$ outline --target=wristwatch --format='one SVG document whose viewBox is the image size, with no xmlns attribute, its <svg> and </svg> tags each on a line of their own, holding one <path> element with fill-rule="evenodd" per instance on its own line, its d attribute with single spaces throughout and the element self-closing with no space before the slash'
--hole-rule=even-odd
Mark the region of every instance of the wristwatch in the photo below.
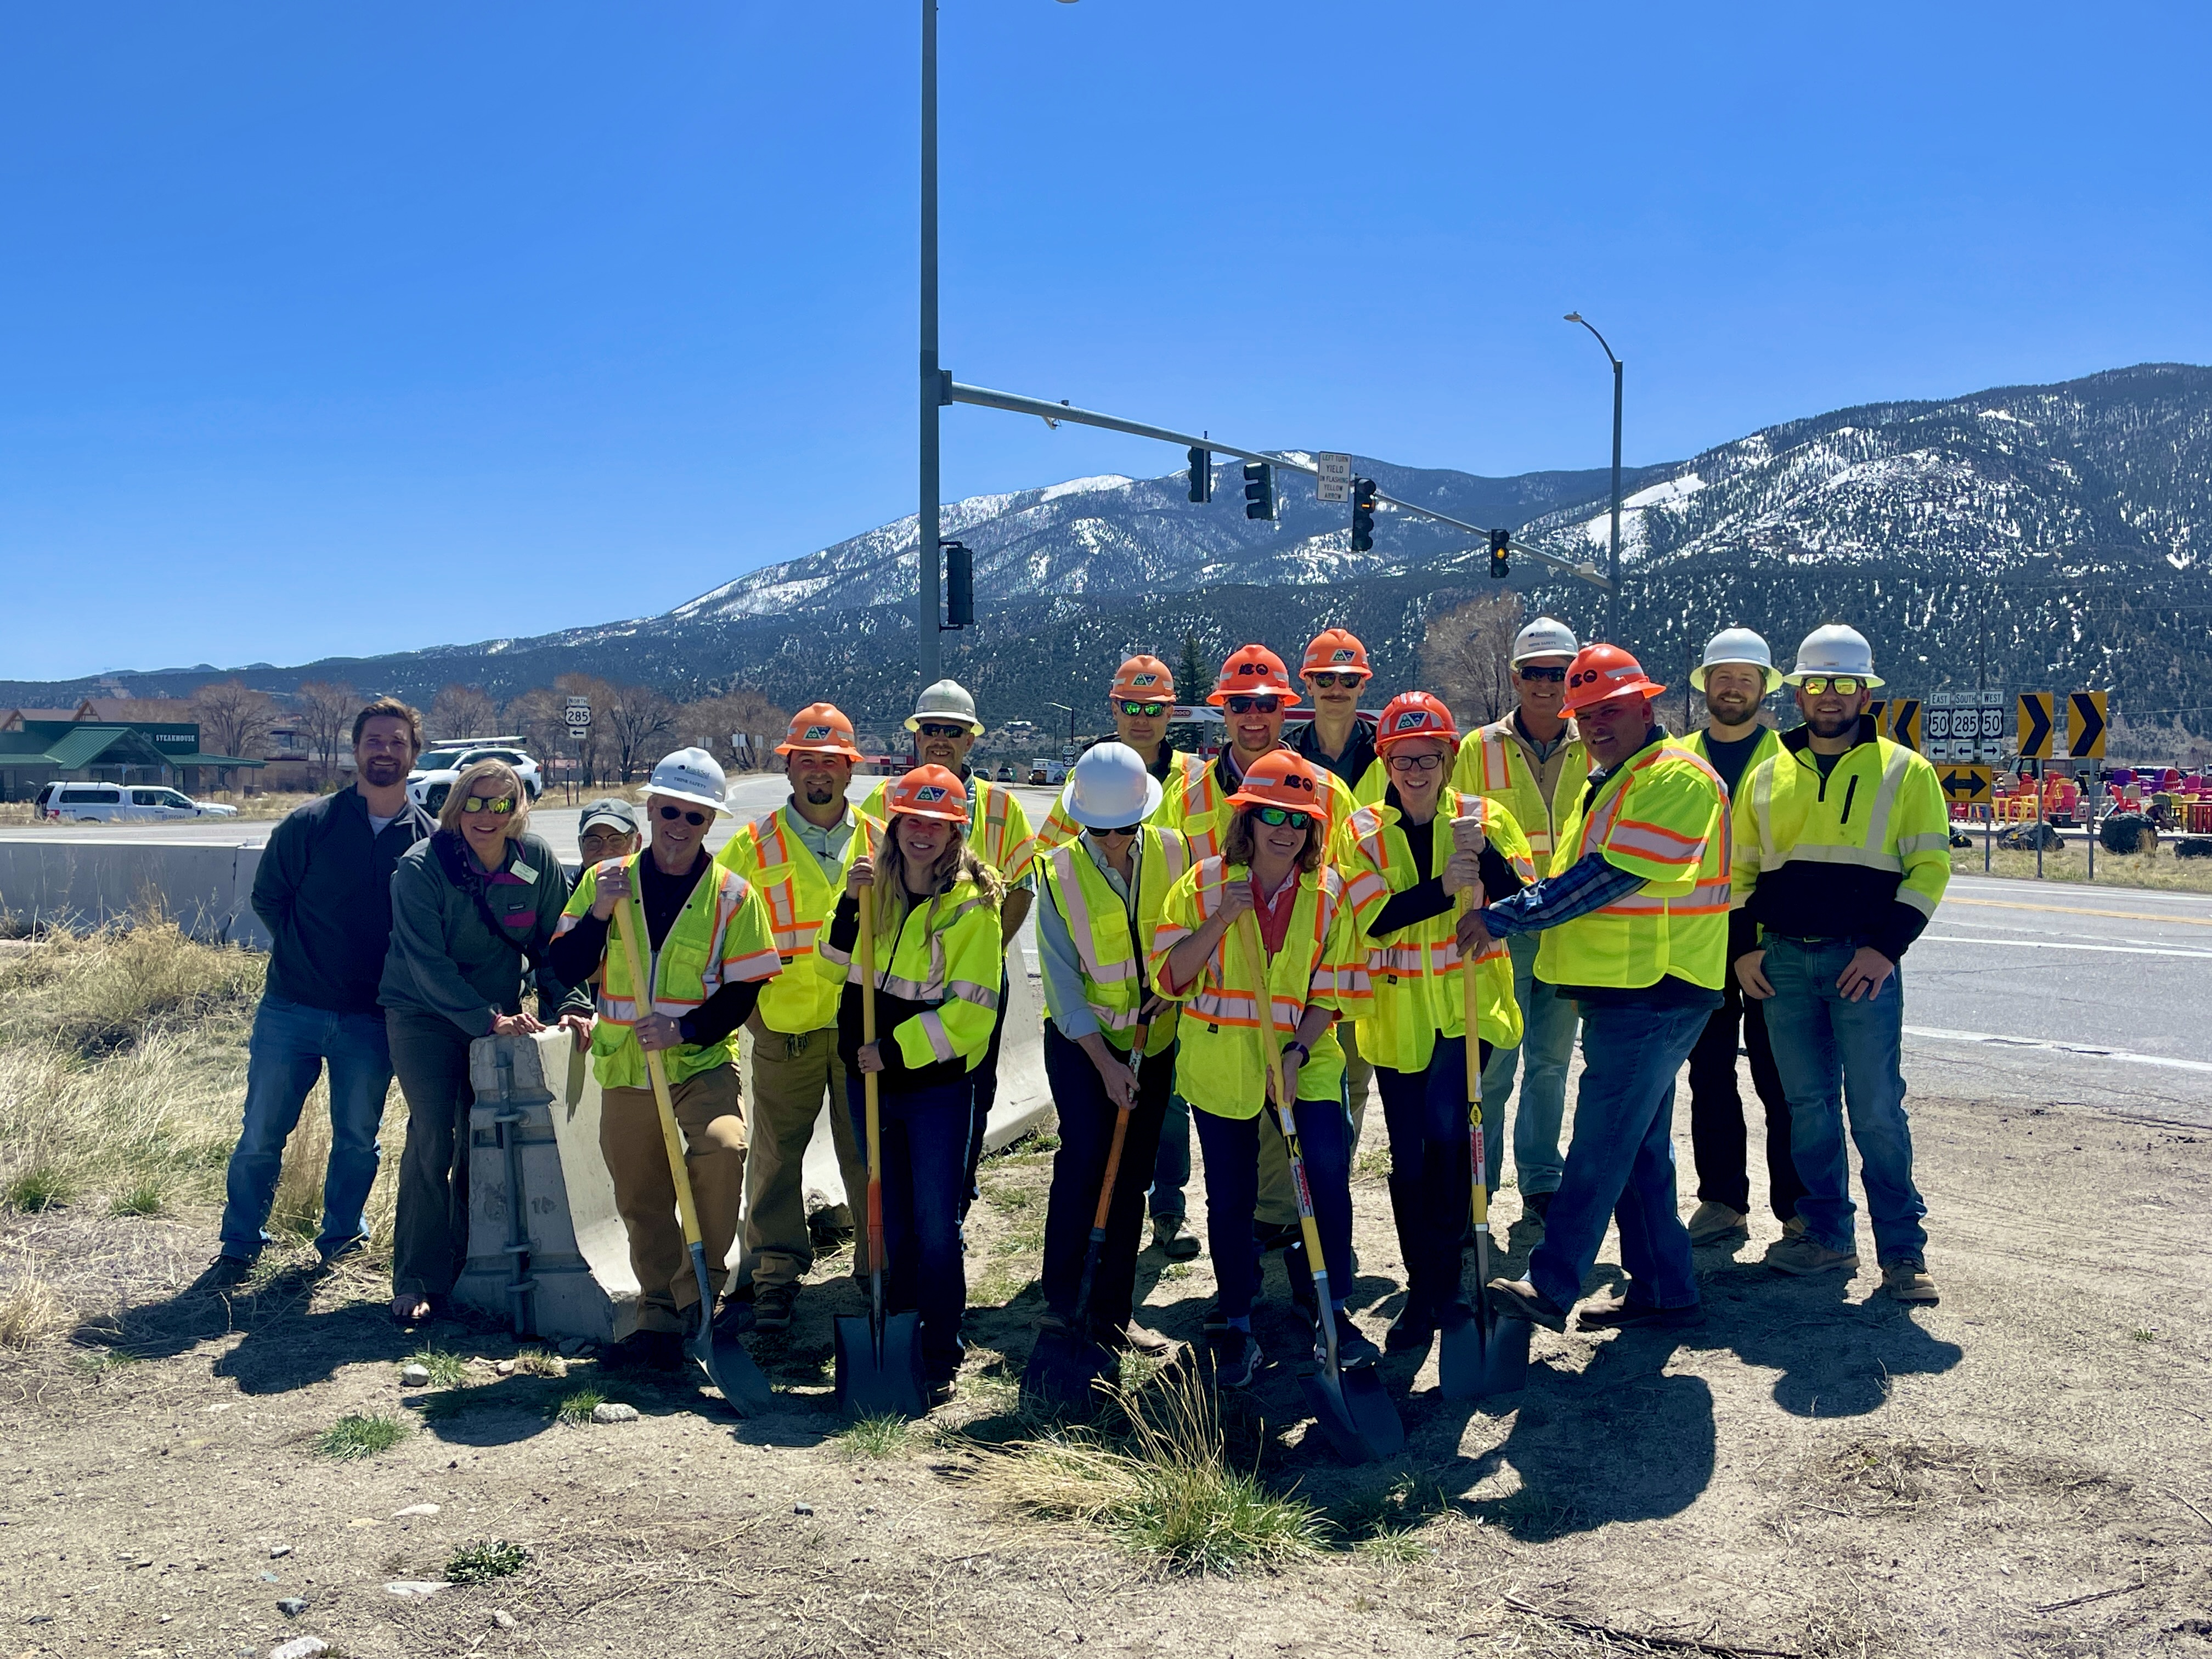
<svg viewBox="0 0 2212 1659">
<path fill-rule="evenodd" d="M 1310 1057 L 1310 1050 L 1303 1041 L 1294 1040 L 1285 1046 L 1283 1053 L 1286 1056 L 1293 1051 L 1297 1052 L 1299 1065 L 1303 1065 L 1305 1060 Z"/>
</svg>

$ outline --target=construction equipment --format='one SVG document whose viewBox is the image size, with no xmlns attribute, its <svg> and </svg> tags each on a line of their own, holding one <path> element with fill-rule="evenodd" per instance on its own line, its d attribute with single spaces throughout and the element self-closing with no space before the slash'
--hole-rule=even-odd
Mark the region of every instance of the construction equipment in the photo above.
<svg viewBox="0 0 2212 1659">
<path fill-rule="evenodd" d="M 1322 1336 L 1323 1355 L 1317 1371 L 1301 1377 L 1302 1387 L 1325 1437 L 1341 1460 L 1352 1464 L 1385 1460 L 1403 1449 L 1404 1428 L 1376 1370 L 1366 1366 L 1347 1373 L 1340 1364 L 1334 1311 L 1327 1264 L 1316 1224 L 1292 1103 L 1286 1099 L 1280 1060 L 1281 1039 L 1274 1021 L 1272 989 L 1263 967 L 1266 958 L 1255 916 L 1248 911 L 1237 920 L 1237 933 L 1263 1018 L 1261 1031 L 1267 1075 L 1286 1149 L 1304 1245 L 1315 1287 L 1316 1321 Z"/>
<path fill-rule="evenodd" d="M 1462 961 L 1473 1187 L 1471 1200 L 1476 1255 L 1477 1291 L 1472 1307 L 1456 1298 L 1442 1311 L 1439 1358 L 1440 1392 L 1446 1400 L 1468 1400 L 1518 1390 L 1525 1383 L 1531 1327 L 1527 1321 L 1502 1319 L 1491 1306 L 1487 1297 L 1491 1246 L 1478 1023 L 1478 989 L 1472 960 Z M 1470 907 L 1470 896 L 1462 894 L 1462 915 Z"/>
<path fill-rule="evenodd" d="M 659 1050 L 646 1050 L 645 1058 L 662 1132 L 682 1227 L 700 1292 L 696 1328 L 687 1341 L 687 1350 L 729 1404 L 744 1415 L 769 1410 L 775 1401 L 769 1382 L 736 1335 L 718 1334 L 714 1319 L 714 1297 L 700 1224 L 686 1164 L 684 1140 L 674 1112 L 662 1056 Z M 647 975 L 640 940 L 646 936 L 635 886 L 616 908 L 615 927 L 625 951 L 631 987 L 641 1011 L 652 1010 L 653 980 Z"/>
<path fill-rule="evenodd" d="M 841 1316 L 835 1320 L 835 1388 L 841 1406 L 848 1416 L 919 1418 L 928 1411 L 920 1341 L 920 1315 L 911 1310 L 887 1316 L 884 1304 L 885 1243 L 883 1215 L 881 1139 L 878 1073 L 864 1073 L 865 1136 L 867 1176 L 866 1202 L 870 1267 L 870 1311 L 865 1316 Z M 863 888 L 859 897 L 863 1042 L 872 1046 L 877 1040 L 875 1002 L 875 935 L 872 888 Z"/>
<path fill-rule="evenodd" d="M 1082 1404 L 1094 1400 L 1097 1382 L 1117 1374 L 1116 1357 L 1094 1339 L 1090 1325 L 1091 1297 L 1133 1108 L 1124 1103 L 1118 1109 L 1089 1236 L 1074 1311 L 1066 1328 L 1040 1331 L 1024 1371 L 1022 1391 L 1053 1404 Z M 1133 1078 L 1140 1085 L 1151 1021 L 1142 1019 L 1135 1027 L 1129 1059 Z"/>
</svg>

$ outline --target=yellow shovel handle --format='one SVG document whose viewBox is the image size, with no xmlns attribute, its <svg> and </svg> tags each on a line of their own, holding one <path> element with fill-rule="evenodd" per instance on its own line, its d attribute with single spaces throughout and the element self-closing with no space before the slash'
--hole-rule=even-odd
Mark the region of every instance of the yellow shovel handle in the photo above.
<svg viewBox="0 0 2212 1659">
<path fill-rule="evenodd" d="M 1273 1017 L 1272 987 L 1261 966 L 1266 959 L 1255 914 L 1247 910 L 1238 920 L 1235 929 L 1249 975 L 1254 982 L 1261 1016 L 1260 1033 L 1263 1055 L 1288 1150 L 1297 1135 L 1293 1103 L 1285 1100 L 1279 1037 Z M 1326 1263 L 1302 1167 L 1294 1173 L 1293 1186 L 1299 1212 L 1302 1236 L 1310 1264 L 1326 1279 Z"/>
<path fill-rule="evenodd" d="M 1479 1034 L 1478 988 L 1474 958 L 1462 951 L 1460 965 L 1462 984 L 1466 1086 L 1470 1109 L 1472 1133 L 1479 1137 L 1483 1133 L 1483 1109 Z M 1487 1224 L 1487 1170 L 1483 1180 L 1474 1182 L 1472 1198 L 1473 1220 L 1479 1227 Z M 1458 915 L 1463 918 L 1472 908 L 1472 896 L 1463 890 L 1459 899 Z"/>
<path fill-rule="evenodd" d="M 675 1115 L 661 1053 L 647 1049 L 645 1060 L 657 1108 L 687 1248 L 700 1245 L 702 1237 L 688 1173 L 683 1139 Z M 652 1012 L 652 986 L 647 982 L 639 941 L 644 932 L 634 884 L 632 892 L 617 904 L 614 918 L 615 928 L 625 951 L 635 1008 L 641 1013 Z"/>
</svg>

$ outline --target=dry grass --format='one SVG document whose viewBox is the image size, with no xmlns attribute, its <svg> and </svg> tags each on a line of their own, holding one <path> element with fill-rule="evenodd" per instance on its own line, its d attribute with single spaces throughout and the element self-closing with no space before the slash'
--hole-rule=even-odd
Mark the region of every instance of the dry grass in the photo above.
<svg viewBox="0 0 2212 1659">
<path fill-rule="evenodd" d="M 2168 842 L 2148 855 L 2122 857 L 2098 849 L 2094 883 L 2097 887 L 2130 888 L 2212 893 L 2212 859 L 2178 859 Z M 2043 854 L 2043 880 L 2078 884 L 2089 884 L 2087 854 L 2081 848 L 2070 847 Z M 2013 878 L 2036 878 L 2038 864 L 2034 852 L 2016 852 L 1994 848 L 1988 873 Z M 1978 830 L 1972 849 L 1953 848 L 1952 866 L 1954 873 L 1984 874 L 1983 848 Z"/>
<path fill-rule="evenodd" d="M 53 1336 L 67 1327 L 75 1316 L 39 1273 L 35 1264 L 26 1258 L 12 1274 L 7 1288 L 0 1292 L 0 1348 L 21 1350 Z"/>
<path fill-rule="evenodd" d="M 0 966 L 0 1043 L 44 1042 L 84 1059 L 97 1059 L 163 1035 L 247 1017 L 261 989 L 265 961 L 236 946 L 207 946 L 186 937 L 173 920 L 155 916 L 79 937 L 56 933 L 38 948 L 15 955 Z"/>
</svg>

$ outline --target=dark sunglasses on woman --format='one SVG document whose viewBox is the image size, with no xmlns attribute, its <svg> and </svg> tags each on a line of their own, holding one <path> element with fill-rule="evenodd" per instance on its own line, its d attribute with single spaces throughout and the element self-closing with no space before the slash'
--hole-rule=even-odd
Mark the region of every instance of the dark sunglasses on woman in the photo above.
<svg viewBox="0 0 2212 1659">
<path fill-rule="evenodd" d="M 1313 821 L 1309 814 L 1273 806 L 1263 806 L 1255 810 L 1255 814 L 1262 823 L 1269 827 L 1291 827 L 1296 829 L 1304 829 Z"/>
</svg>

